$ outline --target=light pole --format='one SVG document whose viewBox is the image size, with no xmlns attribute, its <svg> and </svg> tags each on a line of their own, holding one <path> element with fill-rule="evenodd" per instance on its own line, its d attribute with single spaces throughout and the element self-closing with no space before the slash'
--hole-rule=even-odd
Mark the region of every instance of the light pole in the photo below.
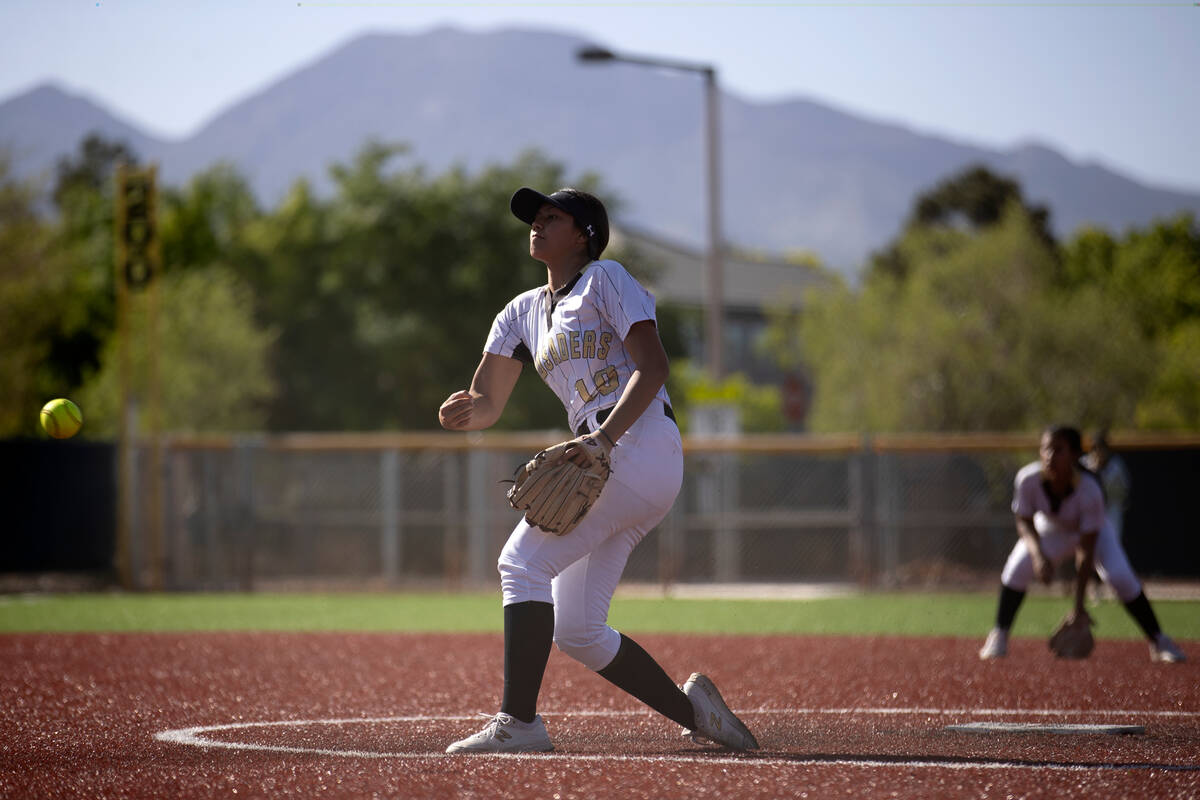
<svg viewBox="0 0 1200 800">
<path fill-rule="evenodd" d="M 723 377 L 723 309 L 723 251 L 721 229 L 721 197 L 719 151 L 719 97 L 714 66 L 652 57 L 617 54 L 601 47 L 589 46 L 580 49 L 576 56 L 585 63 L 622 62 L 652 67 L 700 73 L 704 76 L 706 93 L 706 149 L 708 244 L 706 259 L 707 284 L 705 326 L 705 339 L 710 377 L 717 382 Z"/>
</svg>

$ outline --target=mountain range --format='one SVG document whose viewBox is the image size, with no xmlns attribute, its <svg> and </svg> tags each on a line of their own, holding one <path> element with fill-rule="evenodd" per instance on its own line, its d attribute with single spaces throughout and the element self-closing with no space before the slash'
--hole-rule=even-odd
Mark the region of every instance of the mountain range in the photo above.
<svg viewBox="0 0 1200 800">
<path fill-rule="evenodd" d="M 512 29 L 478 33 L 446 27 L 419 34 L 377 33 L 362 35 L 227 108 L 187 138 L 158 139 L 108 111 L 98 102 L 47 83 L 0 103 L 0 139 L 18 176 L 49 175 L 59 157 L 76 152 L 83 136 L 92 131 L 126 142 L 144 161 L 157 161 L 163 181 L 177 185 L 220 160 L 234 164 L 268 207 L 279 201 L 293 181 L 304 176 L 321 191 L 329 187 L 328 165 L 351 158 L 368 138 L 410 144 L 409 158 L 435 173 L 455 164 L 473 170 L 491 163 L 507 163 L 531 147 L 564 164 L 571 175 L 595 170 L 621 202 L 617 222 L 698 249 L 706 242 L 702 81 L 695 75 L 617 63 L 597 65 L 580 62 L 575 53 L 590 41 L 565 32 Z M 1019 180 L 1027 200 L 1049 207 L 1054 232 L 1064 236 L 1089 223 L 1118 233 L 1185 210 L 1200 213 L 1200 194 L 1146 186 L 1100 164 L 1074 162 L 1048 147 L 1030 143 L 999 150 L 914 130 L 901 124 L 867 119 L 804 98 L 755 103 L 725 91 L 720 100 L 723 226 L 726 240 L 736 246 L 765 252 L 812 251 L 830 266 L 852 277 L 868 255 L 898 234 L 916 195 L 972 163 Z"/>
</svg>

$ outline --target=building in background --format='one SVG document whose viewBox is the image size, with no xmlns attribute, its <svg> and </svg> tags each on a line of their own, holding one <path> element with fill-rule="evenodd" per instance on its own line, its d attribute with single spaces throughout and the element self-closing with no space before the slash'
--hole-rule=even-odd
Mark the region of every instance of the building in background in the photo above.
<svg viewBox="0 0 1200 800">
<path fill-rule="evenodd" d="M 800 303 L 808 289 L 827 284 L 831 278 L 815 265 L 769 257 L 759 258 L 736 252 L 728 252 L 725 257 L 724 276 L 724 361 L 726 374 L 744 373 L 752 383 L 778 385 L 783 393 L 785 413 L 792 429 L 804 430 L 811 394 L 811 381 L 807 371 L 784 372 L 760 351 L 758 342 L 766 327 L 766 307 L 781 301 Z M 635 271 L 641 266 L 646 274 L 645 283 L 655 295 L 660 305 L 670 305 L 696 313 L 701 320 L 707 297 L 704 253 L 644 232 L 620 226 L 612 231 L 612 248 L 626 251 L 636 256 Z M 697 328 L 685 342 L 686 355 L 698 363 L 705 361 L 703 331 Z"/>
</svg>

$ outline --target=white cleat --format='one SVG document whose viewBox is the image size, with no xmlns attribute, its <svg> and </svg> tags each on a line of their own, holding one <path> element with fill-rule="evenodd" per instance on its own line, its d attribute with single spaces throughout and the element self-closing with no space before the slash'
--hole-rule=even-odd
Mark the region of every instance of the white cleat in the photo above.
<svg viewBox="0 0 1200 800">
<path fill-rule="evenodd" d="M 731 712 L 713 683 L 709 678 L 699 673 L 693 673 L 682 689 L 692 703 L 697 727 L 695 731 L 685 730 L 684 735 L 699 743 L 712 742 L 738 751 L 759 749 L 759 744 L 748 728 Z"/>
<path fill-rule="evenodd" d="M 1166 633 L 1159 632 L 1150 646 L 1150 657 L 1153 662 L 1182 663 L 1186 661 L 1186 655 Z"/>
<path fill-rule="evenodd" d="M 544 752 L 552 751 L 553 747 L 540 714 L 530 723 L 525 723 L 505 713 L 501 712 L 489 717 L 487 725 L 480 732 L 447 746 L 446 753 L 511 753 Z"/>
<path fill-rule="evenodd" d="M 1003 658 L 1007 655 L 1008 633 L 1000 628 L 993 628 L 989 633 L 985 642 L 979 653 L 980 660 L 993 660 Z"/>
</svg>

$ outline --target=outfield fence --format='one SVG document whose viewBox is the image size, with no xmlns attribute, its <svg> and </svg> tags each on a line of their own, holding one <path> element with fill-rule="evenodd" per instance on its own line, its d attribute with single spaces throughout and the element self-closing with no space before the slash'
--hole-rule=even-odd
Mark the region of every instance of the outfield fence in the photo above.
<svg viewBox="0 0 1200 800">
<path fill-rule="evenodd" d="M 127 492 L 135 499 L 127 533 L 118 532 L 118 556 L 135 586 L 185 590 L 266 588 L 288 582 L 331 582 L 367 586 L 441 585 L 448 588 L 495 585 L 495 559 L 518 517 L 505 501 L 502 483 L 529 454 L 562 438 L 559 432 L 536 434 L 324 434 L 259 437 L 163 437 L 160 460 L 146 441 L 135 447 Z M 846 582 L 875 587 L 993 584 L 1015 537 L 1009 507 L 1015 470 L 1035 457 L 1036 435 L 886 436 L 780 436 L 685 437 L 685 479 L 672 512 L 633 553 L 624 579 L 649 583 Z M 1126 453 L 1168 448 L 1200 456 L 1200 440 L 1123 439 Z M 158 491 L 162 502 L 144 502 Z"/>
</svg>

